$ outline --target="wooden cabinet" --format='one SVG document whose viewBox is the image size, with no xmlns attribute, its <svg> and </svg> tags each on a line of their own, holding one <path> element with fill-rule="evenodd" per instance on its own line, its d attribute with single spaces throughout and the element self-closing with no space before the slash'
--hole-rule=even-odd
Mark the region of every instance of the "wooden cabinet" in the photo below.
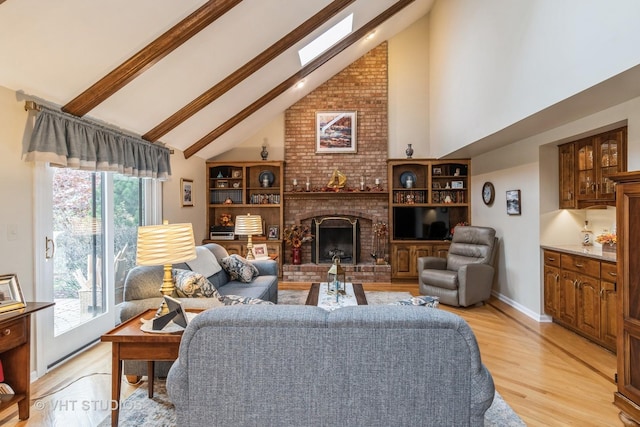
<svg viewBox="0 0 640 427">
<path fill-rule="evenodd" d="M 435 256 L 446 258 L 448 252 L 449 242 L 445 243 L 432 244 L 428 243 L 399 243 L 392 245 L 391 265 L 392 267 L 392 277 L 401 279 L 410 278 L 417 278 L 419 273 L 417 269 L 417 261 L 418 257 Z"/>
<path fill-rule="evenodd" d="M 454 159 L 445 161 L 430 159 L 388 160 L 389 204 L 389 225 L 391 248 L 392 279 L 418 279 L 417 258 L 423 256 L 432 256 L 447 257 L 451 229 L 458 223 L 470 223 L 470 161 L 466 159 Z"/>
<path fill-rule="evenodd" d="M 559 146 L 559 208 L 583 208 L 598 205 L 615 205 L 614 182 L 609 178 L 615 173 L 626 171 L 627 163 L 627 128 L 624 127 L 568 143 Z"/>
<path fill-rule="evenodd" d="M 617 310 L 616 306 L 617 302 L 616 296 L 617 288 L 617 266 L 615 263 L 601 262 L 601 280 L 600 303 L 601 335 L 601 339 L 606 343 L 606 347 L 611 348 L 616 348 L 617 324 Z"/>
<path fill-rule="evenodd" d="M 544 307 L 547 314 L 553 317 L 559 317 L 560 313 L 560 254 L 555 252 L 545 250 L 544 253 Z"/>
<path fill-rule="evenodd" d="M 624 425 L 640 425 L 640 258 L 637 254 L 640 249 L 640 172 L 630 172 L 616 175 L 611 178 L 617 183 L 616 192 L 617 255 L 618 262 L 616 279 L 618 284 L 617 307 L 617 391 L 614 396 L 614 403 L 621 410 L 620 417 Z"/>
<path fill-rule="evenodd" d="M 4 382 L 10 385 L 16 393 L 10 399 L 0 401 L 0 412 L 14 404 L 18 404 L 18 416 L 21 421 L 29 418 L 30 408 L 30 360 L 31 313 L 54 305 L 54 303 L 27 303 L 25 308 L 0 314 L 0 358 L 5 378 Z"/>
<path fill-rule="evenodd" d="M 615 271 L 616 267 L 614 263 L 577 255 L 544 250 L 544 306 L 546 314 L 550 315 L 558 323 L 613 351 L 616 345 L 615 316 L 615 298 L 616 294 Z"/>
<path fill-rule="evenodd" d="M 575 192 L 575 143 L 570 143 L 559 146 L 559 164 L 560 168 L 559 179 L 559 209 L 570 208 L 576 208 L 577 204 Z"/>
<path fill-rule="evenodd" d="M 226 247 L 228 252 L 246 256 L 246 236 L 234 236 L 233 240 L 223 239 L 224 233 L 233 233 L 233 226 L 229 226 L 225 221 L 228 217 L 234 224 L 236 215 L 261 215 L 263 222 L 263 234 L 252 238 L 253 244 L 267 243 L 270 255 L 276 255 L 279 269 L 281 276 L 282 269 L 281 248 L 282 244 L 283 204 L 283 161 L 262 161 L 258 162 L 207 162 L 207 196 L 208 200 L 207 225 L 210 235 L 205 237 L 203 243 L 214 241 Z M 277 226 L 278 234 L 277 239 L 265 240 L 271 226 Z"/>
</svg>

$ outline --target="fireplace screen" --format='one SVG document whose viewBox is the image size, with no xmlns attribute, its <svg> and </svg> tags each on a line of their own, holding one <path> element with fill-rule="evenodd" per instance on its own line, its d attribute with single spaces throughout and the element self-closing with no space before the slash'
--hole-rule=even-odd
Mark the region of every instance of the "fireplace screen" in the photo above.
<svg viewBox="0 0 640 427">
<path fill-rule="evenodd" d="M 348 263 L 357 264 L 359 256 L 359 247 L 360 231 L 358 219 L 354 219 L 347 217 L 323 217 L 312 219 L 312 228 L 315 232 L 315 238 L 311 253 L 313 262 L 317 264 L 324 263 L 331 263 L 334 256 L 339 256 L 341 263 Z"/>
</svg>

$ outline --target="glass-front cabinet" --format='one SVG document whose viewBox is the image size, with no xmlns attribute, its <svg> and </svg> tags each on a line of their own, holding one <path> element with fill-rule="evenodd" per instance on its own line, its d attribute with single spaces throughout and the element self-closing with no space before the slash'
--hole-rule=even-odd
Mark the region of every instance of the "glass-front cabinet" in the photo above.
<svg viewBox="0 0 640 427">
<path fill-rule="evenodd" d="M 568 143 L 559 146 L 560 192 L 559 208 L 583 208 L 598 205 L 615 205 L 615 186 L 610 176 L 616 173 L 626 171 L 626 152 L 627 128 L 624 127 Z"/>
</svg>

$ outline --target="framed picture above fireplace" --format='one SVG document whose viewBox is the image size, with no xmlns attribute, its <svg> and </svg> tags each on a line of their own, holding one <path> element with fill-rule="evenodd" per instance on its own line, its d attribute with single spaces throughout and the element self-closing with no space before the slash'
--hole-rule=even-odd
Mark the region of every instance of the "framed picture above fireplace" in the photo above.
<svg viewBox="0 0 640 427">
<path fill-rule="evenodd" d="M 357 111 L 320 111 L 316 113 L 316 153 L 357 153 L 357 138 L 356 134 L 357 126 Z"/>
</svg>

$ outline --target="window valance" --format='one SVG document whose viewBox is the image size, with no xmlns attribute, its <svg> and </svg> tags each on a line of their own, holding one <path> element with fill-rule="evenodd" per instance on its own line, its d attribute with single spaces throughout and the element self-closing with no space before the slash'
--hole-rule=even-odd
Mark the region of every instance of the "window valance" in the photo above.
<svg viewBox="0 0 640 427">
<path fill-rule="evenodd" d="M 170 150 L 163 146 L 145 141 L 140 138 L 111 129 L 97 123 L 81 118 L 41 105 L 36 120 L 28 149 L 23 158 L 27 161 L 44 161 L 56 166 L 85 170 L 117 172 L 128 176 L 154 178 L 165 180 L 171 175 L 170 164 Z"/>
</svg>

